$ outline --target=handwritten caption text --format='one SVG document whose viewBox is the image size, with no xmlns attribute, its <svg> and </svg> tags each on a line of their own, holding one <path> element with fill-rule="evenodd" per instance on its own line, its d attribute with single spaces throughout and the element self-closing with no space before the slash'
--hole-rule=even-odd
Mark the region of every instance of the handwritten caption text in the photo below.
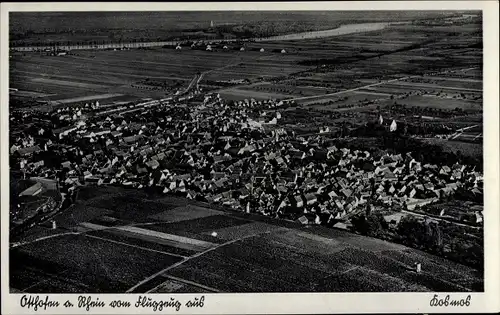
<svg viewBox="0 0 500 315">
<path fill-rule="evenodd" d="M 159 300 L 146 296 L 140 295 L 135 302 L 135 303 L 125 300 L 118 299 L 109 301 L 104 301 L 96 297 L 79 295 L 75 300 L 69 299 L 62 303 L 56 300 L 51 300 L 49 296 L 29 295 L 23 295 L 20 299 L 20 306 L 31 310 L 38 311 L 42 310 L 45 311 L 49 309 L 62 307 L 67 308 L 71 308 L 75 307 L 87 311 L 98 308 L 102 308 L 109 307 L 114 309 L 121 308 L 136 308 L 149 309 L 155 312 L 160 312 L 164 310 L 171 309 L 179 312 L 183 307 L 188 308 L 203 308 L 205 304 L 205 296 L 195 297 L 184 302 L 172 297 Z"/>
</svg>

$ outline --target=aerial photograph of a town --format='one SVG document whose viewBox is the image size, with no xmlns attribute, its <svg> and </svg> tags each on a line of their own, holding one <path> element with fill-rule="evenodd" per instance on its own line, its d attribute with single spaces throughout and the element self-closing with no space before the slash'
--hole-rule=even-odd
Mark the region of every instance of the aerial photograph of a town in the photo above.
<svg viewBox="0 0 500 315">
<path fill-rule="evenodd" d="M 9 12 L 9 116 L 9 167 L 2 176 L 9 176 L 9 287 L 11 293 L 212 293 L 329 292 L 484 292 L 483 159 L 483 11 L 326 11 L 189 11 Z"/>
</svg>

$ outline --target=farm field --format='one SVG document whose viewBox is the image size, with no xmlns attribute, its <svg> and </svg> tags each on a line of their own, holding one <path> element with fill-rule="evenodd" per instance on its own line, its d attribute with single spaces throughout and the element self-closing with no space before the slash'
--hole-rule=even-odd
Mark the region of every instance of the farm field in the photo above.
<svg viewBox="0 0 500 315">
<path fill-rule="evenodd" d="M 36 13 L 38 12 L 13 13 L 9 21 L 11 44 L 19 45 L 43 42 L 66 41 L 76 42 L 109 41 L 118 39 L 122 41 L 144 39 L 153 41 L 202 33 L 212 37 L 216 34 L 208 29 L 212 19 L 217 26 L 224 26 L 224 31 L 233 34 L 241 33 L 244 28 L 253 28 L 252 36 L 292 34 L 307 31 L 330 30 L 345 24 L 374 23 L 381 22 L 404 21 L 452 16 L 457 14 L 451 11 L 443 12 L 413 11 L 380 11 L 372 12 L 369 16 L 364 13 L 355 11 L 345 12 L 292 11 L 287 13 L 272 11 L 248 11 L 227 13 L 223 11 L 197 12 L 150 12 L 138 14 L 134 12 L 119 13 L 97 12 L 90 14 L 73 14 L 69 16 L 64 16 L 57 12 Z M 67 29 L 52 33 L 45 33 L 33 32 L 42 29 L 50 30 L 55 28 L 60 23 L 67 25 Z M 85 32 L 71 32 L 67 30 L 79 30 L 85 27 Z M 109 25 L 113 25 L 112 30 L 107 30 Z M 129 29 L 132 24 L 134 29 Z"/>
<path fill-rule="evenodd" d="M 273 55 L 256 52 L 246 52 L 232 51 L 210 52 L 189 49 L 181 51 L 160 48 L 155 50 L 105 51 L 94 52 L 90 51 L 78 51 L 76 55 L 53 57 L 34 54 L 18 55 L 13 58 L 10 70 L 10 87 L 25 91 L 33 96 L 43 96 L 32 93 L 50 94 L 50 99 L 54 101 L 61 100 L 63 104 L 68 99 L 72 101 L 83 100 L 89 97 L 101 94 L 121 94 L 142 96 L 151 95 L 159 97 L 164 96 L 166 92 L 156 91 L 144 91 L 131 86 L 147 79 L 166 80 L 176 80 L 188 83 L 196 73 L 210 71 L 203 80 L 216 81 L 263 78 L 269 78 L 306 69 L 308 68 L 296 65 L 292 57 L 288 64 L 281 61 L 266 60 Z M 218 67 L 225 70 L 217 71 Z M 100 104 L 106 104 L 106 99 Z"/>
<path fill-rule="evenodd" d="M 458 107 L 466 111 L 482 111 L 482 102 L 463 100 L 451 98 L 442 98 L 431 95 L 414 95 L 407 98 L 397 101 L 403 105 L 414 106 L 422 106 L 435 108 L 442 109 L 453 109 Z"/>
<path fill-rule="evenodd" d="M 62 281 L 70 279 L 79 284 L 83 283 L 98 290 L 92 292 L 104 292 L 118 288 L 124 289 L 138 281 L 149 274 L 161 269 L 166 264 L 172 264 L 181 259 L 169 255 L 142 250 L 85 235 L 53 237 L 44 241 L 46 246 L 39 246 L 35 243 L 23 246 L 22 250 L 12 252 L 15 258 L 18 255 L 22 257 L 30 256 L 29 269 L 34 270 L 40 275 L 49 274 Z M 82 272 L 81 266 L 94 271 L 90 273 Z M 130 257 L 132 265 L 121 257 Z M 105 288 L 101 286 L 106 279 L 108 283 Z M 36 290 L 37 284 L 33 283 L 29 285 Z M 66 255 L 69 251 L 73 255 Z M 15 274 L 12 280 L 16 281 Z M 138 264 L 143 266 L 137 268 Z M 60 291 L 55 293 L 61 293 L 65 291 Z"/>
<path fill-rule="evenodd" d="M 384 93 L 378 93 L 358 91 L 353 91 L 351 92 L 343 93 L 332 96 L 320 96 L 312 99 L 302 100 L 297 101 L 299 104 L 308 106 L 312 108 L 319 109 L 330 109 L 341 108 L 345 105 L 360 106 L 366 104 L 370 102 L 375 102 L 379 100 L 383 100 L 388 99 L 391 95 Z"/>
<path fill-rule="evenodd" d="M 424 139 L 427 143 L 440 146 L 444 152 L 448 152 L 457 153 L 459 150 L 463 155 L 471 157 L 483 157 L 483 143 L 472 143 L 457 141 L 452 141 L 441 139 Z"/>
<path fill-rule="evenodd" d="M 113 187 L 87 188 L 81 190 L 76 205 L 54 217 L 59 226 L 56 233 L 44 233 L 51 228 L 41 226 L 11 249 L 10 257 L 17 262 L 11 273 L 10 287 L 21 292 L 73 292 L 80 293 L 121 291 L 140 292 L 293 292 L 317 290 L 324 292 L 385 291 L 449 291 L 482 290 L 481 276 L 471 269 L 402 246 L 341 231 L 318 227 L 309 228 L 264 217 L 214 210 L 202 204 L 189 204 L 185 199 L 174 197 L 155 197 L 144 192 Z M 410 270 L 412 261 L 422 261 L 425 272 L 419 275 Z M 458 268 L 462 271 L 459 275 L 452 272 Z"/>
<path fill-rule="evenodd" d="M 254 49 L 263 48 L 267 50 L 287 49 L 286 57 L 302 58 L 298 63 L 307 65 L 316 70 L 298 72 L 290 78 L 267 84 L 248 86 L 248 89 L 288 95 L 293 98 L 331 93 L 381 82 L 387 80 L 412 76 L 411 78 L 367 88 L 362 90 L 398 95 L 413 91 L 428 93 L 439 91 L 450 93 L 480 93 L 482 89 L 481 71 L 480 67 L 482 56 L 481 48 L 454 48 L 461 45 L 469 47 L 481 42 L 481 37 L 476 38 L 468 36 L 464 39 L 456 35 L 444 38 L 440 35 L 434 36 L 424 27 L 421 31 L 409 32 L 391 27 L 384 30 L 373 32 L 369 38 L 364 34 L 353 34 L 329 38 L 294 41 L 267 42 L 251 44 Z M 427 68 L 430 62 L 439 74 L 413 77 L 416 71 Z M 469 57 L 465 59 L 460 57 L 466 52 Z M 448 72 L 450 69 L 457 72 Z M 450 33 L 454 28 L 450 27 Z"/>
<path fill-rule="evenodd" d="M 436 90 L 447 91 L 452 91 L 475 92 L 480 92 L 482 87 L 482 83 L 472 82 L 469 83 L 465 82 L 458 82 L 454 81 L 450 82 L 444 82 L 441 80 L 433 80 L 434 82 L 423 83 L 417 81 L 422 81 L 421 79 L 419 80 L 411 79 L 407 81 L 404 80 L 398 81 L 397 86 L 408 86 L 420 88 L 427 88 Z M 427 81 L 432 81 L 428 79 Z"/>
<path fill-rule="evenodd" d="M 238 100 L 249 99 L 253 98 L 257 100 L 274 99 L 287 98 L 290 96 L 285 94 L 272 93 L 257 91 L 246 90 L 235 88 L 225 89 L 217 92 L 225 99 L 230 100 Z"/>
<path fill-rule="evenodd" d="M 241 44 L 229 43 L 227 49 L 214 45 L 214 51 L 207 51 L 202 47 L 194 49 L 184 45 L 179 51 L 171 48 L 160 48 L 144 50 L 104 51 L 75 51 L 65 56 L 53 57 L 32 53 L 14 55 L 11 60 L 10 77 L 10 87 L 29 92 L 49 94 L 52 100 L 75 99 L 102 94 L 120 94 L 142 97 L 161 97 L 170 92 L 142 90 L 133 86 L 147 79 L 185 82 L 186 86 L 196 73 L 204 73 L 200 84 L 216 89 L 231 100 L 276 98 L 283 99 L 321 95 L 357 88 L 367 95 L 389 94 L 400 95 L 410 92 L 480 93 L 482 89 L 481 70 L 482 48 L 481 37 L 474 35 L 481 28 L 475 24 L 458 33 L 453 25 L 441 27 L 438 32 L 432 32 L 433 27 L 413 25 L 411 32 L 397 25 L 393 25 L 367 34 L 359 33 L 321 38 L 256 42 Z M 244 80 L 248 84 L 225 88 L 220 81 Z M 439 74 L 418 75 L 421 69 L 427 69 L 430 64 Z M 408 76 L 412 77 L 395 82 L 370 86 L 384 81 Z M 468 69 L 457 73 L 444 73 L 450 70 Z M 69 98 L 62 94 L 73 94 Z M 470 105 L 458 104 L 462 108 Z"/>
<path fill-rule="evenodd" d="M 457 137 L 452 140 L 456 141 L 469 142 L 478 143 L 482 143 L 483 139 L 483 134 L 481 133 L 473 133 L 467 132 L 461 134 Z"/>
</svg>

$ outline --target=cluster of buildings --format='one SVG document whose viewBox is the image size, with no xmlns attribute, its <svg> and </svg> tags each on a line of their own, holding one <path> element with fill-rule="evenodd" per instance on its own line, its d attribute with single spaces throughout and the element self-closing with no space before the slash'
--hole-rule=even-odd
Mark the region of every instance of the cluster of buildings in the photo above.
<svg viewBox="0 0 500 315">
<path fill-rule="evenodd" d="M 106 108 L 95 104 L 56 111 L 43 117 L 30 133 L 11 140 L 11 152 L 16 160 L 13 166 L 32 176 L 57 178 L 61 186 L 70 190 L 79 185 L 118 185 L 155 191 L 218 204 L 238 210 L 317 224 L 334 223 L 339 227 L 353 215 L 365 211 L 375 211 L 380 208 L 398 208 L 411 211 L 451 195 L 460 189 L 466 189 L 476 194 L 482 194 L 482 175 L 467 165 L 422 165 L 409 154 L 401 155 L 387 153 L 375 155 L 369 152 L 336 147 L 321 127 L 318 135 L 307 137 L 296 137 L 293 131 L 284 129 L 280 124 L 283 103 L 272 100 L 261 101 L 245 100 L 229 105 L 216 94 L 208 94 L 201 101 L 159 102 L 133 111 L 102 114 Z M 49 159 L 58 163 L 49 165 Z"/>
</svg>

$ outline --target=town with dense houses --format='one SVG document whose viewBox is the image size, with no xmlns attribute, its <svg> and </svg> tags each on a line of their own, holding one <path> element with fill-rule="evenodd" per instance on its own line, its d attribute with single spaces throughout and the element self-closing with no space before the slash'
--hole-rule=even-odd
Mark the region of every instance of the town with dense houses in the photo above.
<svg viewBox="0 0 500 315">
<path fill-rule="evenodd" d="M 326 292 L 483 292 L 490 287 L 485 285 L 485 244 L 485 228 L 494 221 L 489 211 L 494 205 L 486 192 L 496 184 L 491 163 L 496 148 L 484 144 L 483 135 L 492 143 L 492 116 L 486 117 L 484 68 L 491 72 L 483 59 L 483 25 L 489 24 L 480 10 L 328 10 L 243 10 L 173 11 L 169 8 L 153 11 L 9 12 L 8 114 L 1 116 L 9 132 L 4 144 L 8 155 L 8 189 L 2 189 L 2 199 L 8 202 L 8 260 L 10 293 L 33 294 L 127 294 Z"/>
<path fill-rule="evenodd" d="M 447 165 L 423 164 L 410 154 L 377 154 L 335 146 L 328 136 L 328 127 L 319 126 L 316 136 L 301 137 L 279 124 L 289 105 L 273 100 L 232 102 L 230 107 L 218 94 L 199 95 L 189 97 L 145 102 L 109 113 L 99 102 L 57 109 L 50 113 L 13 112 L 10 125 L 25 124 L 27 119 L 33 119 L 29 128 L 19 133 L 13 133 L 10 152 L 13 160 L 11 167 L 22 171 L 24 177 L 55 179 L 64 199 L 68 199 L 76 188 L 83 185 L 116 185 L 177 195 L 246 212 L 298 221 L 304 224 L 321 224 L 346 229 L 351 225 L 349 220 L 354 214 L 392 209 L 411 213 L 426 205 L 438 202 L 461 190 L 479 196 L 483 194 L 482 174 L 469 165 Z M 476 224 L 482 222 L 482 209 L 475 208 L 466 216 L 453 217 L 443 211 L 437 216 L 457 222 Z M 43 188 L 38 181 L 20 194 L 28 198 L 39 194 Z M 387 223 L 396 224 L 402 217 L 387 214 Z M 388 132 L 396 130 L 397 125 L 394 119 L 388 128 Z"/>
</svg>

